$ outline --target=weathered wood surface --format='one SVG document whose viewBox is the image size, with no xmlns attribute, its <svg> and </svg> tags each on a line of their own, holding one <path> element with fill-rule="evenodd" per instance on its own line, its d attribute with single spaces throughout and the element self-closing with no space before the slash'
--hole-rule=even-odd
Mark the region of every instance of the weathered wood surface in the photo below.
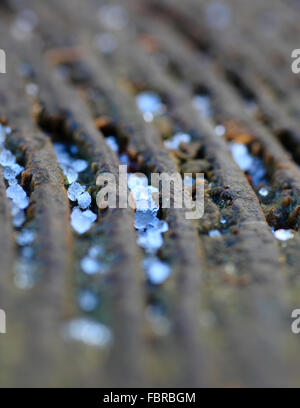
<svg viewBox="0 0 300 408">
<path fill-rule="evenodd" d="M 17 229 L 13 229 L 3 175 L 0 168 L 0 308 L 7 312 L 7 334 L 0 336 L 0 386 L 299 386 L 299 340 L 291 331 L 291 311 L 300 306 L 299 253 L 300 237 L 298 232 L 300 195 L 299 148 L 299 105 L 300 77 L 291 73 L 290 50 L 298 47 L 300 7 L 288 0 L 242 2 L 231 0 L 224 2 L 220 25 L 216 15 L 211 22 L 211 2 L 203 0 L 135 0 L 117 1 L 77 0 L 21 1 L 8 0 L 0 5 L 0 47 L 7 51 L 7 73 L 0 76 L 0 119 L 13 129 L 6 142 L 21 158 L 26 167 L 21 181 L 30 193 L 30 206 L 27 214 L 37 232 L 36 251 L 40 277 L 34 288 L 24 291 L 14 285 L 14 268 L 20 254 L 16 244 Z M 83 238 L 73 232 L 69 222 L 70 210 L 63 178 L 53 150 L 53 141 L 72 142 L 91 163 L 94 172 L 89 177 L 91 191 L 96 192 L 96 176 L 105 170 L 117 175 L 119 159 L 104 141 L 111 131 L 115 134 L 142 171 L 175 172 L 192 168 L 206 175 L 205 215 L 195 222 L 187 221 L 182 210 L 166 209 L 162 215 L 170 227 L 158 256 L 172 265 L 172 275 L 159 287 L 148 287 L 142 267 L 143 252 L 136 243 L 133 211 L 118 209 L 101 212 L 96 226 Z M 101 349 L 66 340 L 60 330 L 70 319 L 86 316 L 78 307 L 76 296 L 81 284 L 77 273 L 82 256 L 90 244 L 99 240 L 104 243 L 108 257 L 113 258 L 108 277 L 97 276 L 93 282 L 103 296 L 104 320 L 112 331 L 114 340 L 109 346 Z M 233 160 L 229 145 L 232 140 L 243 141 L 264 163 L 270 196 L 264 201 L 249 178 Z M 144 90 L 154 91 L 162 97 L 168 111 L 152 123 L 146 122 L 134 103 L 136 94 Z M 194 135 L 193 149 L 170 152 L 162 142 L 179 128 Z M 157 298 L 167 311 L 162 330 L 155 330 L 149 319 L 147 306 Z M 198 89 L 210 96 L 211 113 L 208 118 L 195 109 L 193 99 Z M 271 228 L 294 229 L 294 238 L 283 243 L 275 239 Z M 99 35 L 105 33 L 113 44 L 113 49 L 105 53 L 99 47 Z M 115 16 L 103 17 L 107 5 L 120 7 Z M 20 68 L 25 62 L 32 72 L 20 76 Z M 227 128 L 224 136 L 216 135 L 217 124 Z M 220 230 L 222 234 L 215 238 L 209 236 L 209 230 Z M 249 99 L 256 107 L 249 111 Z M 27 92 L 37 85 L 38 92 Z M 23 23 L 29 21 L 29 33 Z"/>
</svg>

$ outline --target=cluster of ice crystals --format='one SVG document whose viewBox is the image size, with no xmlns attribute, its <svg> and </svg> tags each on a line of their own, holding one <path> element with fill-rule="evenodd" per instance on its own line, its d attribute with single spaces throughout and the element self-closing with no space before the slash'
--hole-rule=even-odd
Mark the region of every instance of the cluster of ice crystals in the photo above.
<svg viewBox="0 0 300 408">
<path fill-rule="evenodd" d="M 4 167 L 9 167 L 15 164 L 16 162 L 16 157 L 11 153 L 12 152 L 3 148 L 0 155 L 0 164 Z"/>
<path fill-rule="evenodd" d="M 158 194 L 159 190 L 151 185 L 146 186 L 141 184 L 141 177 L 138 177 L 131 173 L 128 177 L 128 186 L 135 200 L 136 204 L 136 208 L 137 212 L 144 212 L 150 210 L 156 214 L 159 209 L 159 205 L 156 199 L 155 199 Z"/>
<path fill-rule="evenodd" d="M 137 95 L 136 98 L 136 103 L 139 109 L 143 114 L 144 120 L 148 122 L 151 122 L 154 118 L 154 116 L 163 114 L 165 110 L 165 106 L 163 104 L 161 98 L 154 92 L 149 92 L 151 91 L 147 92 L 143 92 Z"/>
<path fill-rule="evenodd" d="M 97 219 L 97 215 L 90 210 L 89 209 L 92 203 L 92 199 L 88 191 L 86 191 L 86 186 L 82 185 L 77 181 L 80 173 L 84 172 L 88 168 L 88 163 L 84 160 L 76 158 L 72 156 L 78 154 L 78 150 L 76 146 L 70 146 L 70 154 L 65 145 L 60 143 L 54 143 L 54 150 L 59 164 L 66 178 L 69 185 L 67 193 L 70 201 L 78 204 L 78 206 L 74 208 L 71 214 L 71 224 L 74 230 L 80 234 L 86 233 Z"/>
<path fill-rule="evenodd" d="M 205 117 L 209 117 L 212 115 L 211 100 L 209 95 L 203 94 L 198 94 L 194 96 L 193 100 L 193 104 L 196 110 L 200 111 L 201 114 Z"/>
<path fill-rule="evenodd" d="M 168 231 L 169 227 L 168 223 L 159 219 L 158 214 L 159 209 L 158 196 L 159 190 L 148 183 L 148 179 L 145 175 L 138 173 L 132 173 L 127 175 L 127 181 L 128 187 L 134 197 L 136 205 L 136 212 L 134 218 L 134 225 L 137 231 L 137 242 L 145 251 L 147 255 L 144 261 L 144 267 L 148 280 L 153 284 L 160 284 L 167 279 L 171 272 L 170 267 L 165 263 L 161 261 L 155 256 L 157 252 L 163 244 L 163 234 Z M 161 105 L 160 99 L 156 99 L 156 94 L 148 93 L 142 93 L 137 98 L 138 105 L 143 112 L 153 113 L 157 108 L 156 104 Z M 117 140 L 114 136 L 110 136 L 105 139 L 109 146 L 117 153 L 119 153 L 119 148 Z M 94 263 L 92 263 L 90 258 L 86 258 L 84 268 L 91 271 L 87 273 L 93 274 Z M 118 155 L 122 163 L 122 155 Z M 188 139 L 184 136 L 185 140 Z"/>
<path fill-rule="evenodd" d="M 106 326 L 101 323 L 91 319 L 81 318 L 77 318 L 72 320 L 64 326 L 62 333 L 67 340 L 71 340 L 81 342 L 89 346 L 93 346 L 102 348 L 107 346 L 111 343 L 112 339 L 112 333 L 110 329 Z"/>
<path fill-rule="evenodd" d="M 239 143 L 231 143 L 230 145 L 233 157 L 236 162 L 243 171 L 247 171 L 251 176 L 254 187 L 257 187 L 261 183 L 265 182 L 266 171 L 263 164 L 262 160 L 260 158 L 252 156 L 249 152 L 247 146 L 243 144 Z"/>
<path fill-rule="evenodd" d="M 281 241 L 286 241 L 293 238 L 294 236 L 294 232 L 293 230 L 283 229 L 280 229 L 276 230 L 272 230 L 273 234 L 274 234 L 275 238 Z"/>
<path fill-rule="evenodd" d="M 14 227 L 19 228 L 23 225 L 26 219 L 26 216 L 24 210 L 22 210 L 12 202 L 11 203 L 11 210 L 13 219 L 13 223 Z"/>
<path fill-rule="evenodd" d="M 183 143 L 187 144 L 191 142 L 191 136 L 189 135 L 190 134 L 178 132 L 180 133 L 176 133 L 170 140 L 166 140 L 164 143 L 167 148 L 171 150 L 178 150 L 181 144 L 182 143 Z"/>
<path fill-rule="evenodd" d="M 77 198 L 78 204 L 81 209 L 87 209 L 91 204 L 91 197 L 89 193 L 88 192 L 84 192 Z"/>
<path fill-rule="evenodd" d="M 71 201 L 76 202 L 79 198 L 85 191 L 85 187 L 76 182 L 73 182 L 68 189 L 68 196 L 70 200 Z"/>
<path fill-rule="evenodd" d="M 25 221 L 25 214 L 24 210 L 28 207 L 29 203 L 29 199 L 26 193 L 23 188 L 19 185 L 17 177 L 23 172 L 24 168 L 17 163 L 16 162 L 16 156 L 9 150 L 4 147 L 6 138 L 7 135 L 11 133 L 11 129 L 0 124 L 0 163 L 2 167 L 3 171 L 4 178 L 9 186 L 6 190 L 7 196 L 10 200 L 11 204 L 11 209 L 13 220 L 13 225 L 18 228 L 22 226 Z"/>
<path fill-rule="evenodd" d="M 137 230 L 143 230 L 147 228 L 149 226 L 153 226 L 155 223 L 157 219 L 155 212 L 149 210 L 147 211 L 137 211 L 135 214 L 134 221 L 134 225 Z"/>
<path fill-rule="evenodd" d="M 138 239 L 137 241 L 138 245 L 145 249 L 147 252 L 151 253 L 157 251 L 163 244 L 163 238 L 161 232 L 153 228 L 149 228 L 144 232 L 139 232 L 138 235 Z"/>
<path fill-rule="evenodd" d="M 91 198 L 90 194 L 86 191 L 85 192 L 86 187 L 79 184 L 79 183 L 75 182 L 70 185 L 70 186 L 68 190 L 68 196 L 70 200 L 70 201 L 74 202 L 78 201 L 78 205 L 81 209 L 85 210 L 90 207 L 91 203 Z"/>
<path fill-rule="evenodd" d="M 72 162 L 72 166 L 74 170 L 75 171 L 79 173 L 80 173 L 86 170 L 88 166 L 88 165 L 86 161 L 81 159 L 77 159 Z"/>
<path fill-rule="evenodd" d="M 144 249 L 147 255 L 143 264 L 149 282 L 155 285 L 163 283 L 169 276 L 171 272 L 171 268 L 165 263 L 161 261 L 155 256 L 157 252 L 163 244 L 163 234 L 168 231 L 169 227 L 167 222 L 160 220 L 157 215 L 159 209 L 159 205 L 154 199 L 152 195 L 154 193 L 158 193 L 158 189 L 155 188 L 148 184 L 147 178 L 140 175 L 130 174 L 128 177 L 128 186 L 136 201 L 136 211 L 134 219 L 134 225 L 138 233 L 137 241 L 138 245 Z"/>
<path fill-rule="evenodd" d="M 26 193 L 22 187 L 18 184 L 13 184 L 8 187 L 6 191 L 7 195 L 7 197 L 11 199 L 14 205 L 21 210 L 23 210 L 27 208 L 29 204 L 29 198 L 28 198 Z"/>
<path fill-rule="evenodd" d="M 7 179 L 8 184 L 11 185 L 17 184 L 17 180 L 16 178 L 23 172 L 24 168 L 18 164 L 16 163 L 8 167 L 3 167 L 3 175 L 5 179 L 6 181 Z"/>
<path fill-rule="evenodd" d="M 79 207 L 75 207 L 72 212 L 71 215 L 71 224 L 74 230 L 80 234 L 83 234 L 87 232 L 91 227 L 96 220 L 97 219 L 97 215 L 91 211 L 89 210 L 82 211 Z"/>
<path fill-rule="evenodd" d="M 73 158 L 71 154 L 67 150 L 65 145 L 60 143 L 54 143 L 54 150 L 59 164 L 67 180 L 68 184 L 74 183 L 78 178 L 78 174 L 86 170 L 89 164 L 84 160 L 78 159 Z M 76 150 L 73 150 L 75 155 L 77 153 Z"/>
<path fill-rule="evenodd" d="M 66 166 L 62 164 L 61 167 L 66 178 L 68 182 L 68 184 L 71 184 L 77 181 L 78 177 L 78 173 L 73 169 Z"/>
</svg>

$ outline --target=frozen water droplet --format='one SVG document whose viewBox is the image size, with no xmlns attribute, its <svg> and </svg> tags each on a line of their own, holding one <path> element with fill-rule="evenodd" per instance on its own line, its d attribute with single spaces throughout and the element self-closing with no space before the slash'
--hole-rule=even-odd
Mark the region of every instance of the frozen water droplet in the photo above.
<svg viewBox="0 0 300 408">
<path fill-rule="evenodd" d="M 106 139 L 106 141 L 108 145 L 114 152 L 118 153 L 119 149 L 118 143 L 116 138 L 113 136 L 108 136 Z"/>
<path fill-rule="evenodd" d="M 166 221 L 160 220 L 156 217 L 151 221 L 150 225 L 154 228 L 161 233 L 164 233 L 168 231 L 169 227 L 168 223 Z"/>
<path fill-rule="evenodd" d="M 21 247 L 20 253 L 22 258 L 26 259 L 27 260 L 32 260 L 32 259 L 34 255 L 34 250 L 31 246 L 27 246 L 22 248 Z"/>
<path fill-rule="evenodd" d="M 83 213 L 82 213 L 86 219 L 87 219 L 92 223 L 96 221 L 97 217 L 97 215 L 91 211 L 89 210 L 85 210 L 87 211 L 83 211 Z"/>
<path fill-rule="evenodd" d="M 67 179 L 69 184 L 72 184 L 77 181 L 78 177 L 78 173 L 73 169 L 71 168 L 67 168 L 63 171 L 64 173 L 64 174 Z"/>
<path fill-rule="evenodd" d="M 6 190 L 8 198 L 12 199 L 12 200 L 16 206 L 17 206 L 21 209 L 23 209 L 27 208 L 29 204 L 29 200 L 26 194 L 26 193 L 20 185 L 16 184 L 17 185 L 10 185 Z"/>
<path fill-rule="evenodd" d="M 3 149 L 1 153 L 0 154 L 0 164 L 5 167 L 11 167 L 16 162 L 16 158 L 9 150 Z"/>
<path fill-rule="evenodd" d="M 104 254 L 104 248 L 98 245 L 99 246 L 92 246 L 89 250 L 89 256 L 92 258 L 97 258 L 99 256 Z"/>
<path fill-rule="evenodd" d="M 4 167 L 3 170 L 3 175 L 5 179 L 9 182 L 10 180 L 14 180 L 15 178 L 21 174 L 24 169 L 23 167 L 16 163 L 8 167 Z"/>
<path fill-rule="evenodd" d="M 279 229 L 274 231 L 272 231 L 276 239 L 277 239 L 281 241 L 286 241 L 293 238 L 294 237 L 294 233 L 293 230 Z"/>
<path fill-rule="evenodd" d="M 270 192 L 268 188 L 264 187 L 263 187 L 259 189 L 259 194 L 263 197 L 264 197 L 268 196 L 269 192 Z"/>
<path fill-rule="evenodd" d="M 194 96 L 193 102 L 195 109 L 196 109 L 201 112 L 201 114 L 205 117 L 210 117 L 212 114 L 211 108 L 211 104 L 210 97 L 207 95 L 205 95 L 199 94 Z"/>
<path fill-rule="evenodd" d="M 18 234 L 17 239 L 17 241 L 18 245 L 22 246 L 26 246 L 31 244 L 34 242 L 36 235 L 34 231 L 26 229 L 24 229 Z"/>
<path fill-rule="evenodd" d="M 193 187 L 194 183 L 194 181 L 193 177 L 185 175 L 184 178 L 183 182 L 185 186 L 189 187 Z"/>
<path fill-rule="evenodd" d="M 243 171 L 248 171 L 251 167 L 253 164 L 253 160 L 252 156 L 248 153 L 248 148 L 244 144 L 238 143 L 233 143 L 230 145 L 233 157 L 236 162 Z"/>
<path fill-rule="evenodd" d="M 148 112 L 147 112 L 143 114 L 143 119 L 144 117 L 145 122 L 148 122 L 149 123 L 153 121 L 154 117 L 154 115 L 152 113 Z"/>
<path fill-rule="evenodd" d="M 54 151 L 56 155 L 57 159 L 57 160 L 63 171 L 68 167 L 70 167 L 72 163 L 72 159 L 68 152 L 67 153 L 66 148 L 63 144 L 57 143 L 55 143 L 54 146 Z M 66 166 L 67 167 L 62 167 L 64 166 L 62 165 Z"/>
<path fill-rule="evenodd" d="M 84 290 L 79 293 L 78 299 L 79 305 L 82 310 L 86 312 L 90 312 L 94 310 L 97 306 L 99 302 L 97 297 L 96 294 L 89 290 Z"/>
<path fill-rule="evenodd" d="M 220 125 L 219 125 L 215 127 L 215 132 L 217 136 L 221 136 L 220 137 L 225 135 L 226 133 L 226 128 L 224 126 Z"/>
<path fill-rule="evenodd" d="M 163 240 L 161 232 L 153 228 L 154 229 L 149 229 L 144 232 L 139 232 L 137 241 L 138 245 L 145 249 L 147 251 L 152 252 L 159 249 L 163 244 Z"/>
<path fill-rule="evenodd" d="M 185 133 L 177 133 L 169 140 L 167 140 L 164 142 L 166 147 L 171 150 L 178 150 L 182 142 L 187 144 L 191 142 L 191 137 L 189 134 Z"/>
<path fill-rule="evenodd" d="M 4 167 L 3 170 L 3 175 L 5 179 L 9 182 L 11 180 L 15 180 L 15 172 L 9 167 Z M 14 184 L 16 184 L 15 182 Z"/>
<path fill-rule="evenodd" d="M 125 153 L 124 153 L 120 155 L 119 158 L 121 164 L 129 166 L 130 164 L 130 160 L 127 154 Z"/>
<path fill-rule="evenodd" d="M 26 219 L 25 212 L 21 210 L 18 210 L 13 216 L 13 223 L 14 227 L 19 228 L 23 225 Z"/>
<path fill-rule="evenodd" d="M 171 270 L 169 266 L 165 263 L 154 257 L 155 258 L 146 258 L 144 261 L 144 266 L 146 273 L 147 277 L 152 284 L 157 285 L 161 284 L 170 276 Z"/>
<path fill-rule="evenodd" d="M 78 154 L 78 149 L 76 145 L 71 145 L 69 148 L 71 153 L 74 155 Z"/>
<path fill-rule="evenodd" d="M 212 230 L 210 231 L 209 231 L 208 235 L 211 237 L 217 237 L 221 236 L 221 235 L 220 231 L 216 230 Z"/>
<path fill-rule="evenodd" d="M 21 199 L 16 203 L 18 205 L 21 210 L 25 210 L 29 205 L 29 199 L 30 198 L 26 197 Z"/>
<path fill-rule="evenodd" d="M 141 230 L 148 228 L 146 227 L 153 224 L 156 218 L 156 215 L 151 211 L 137 211 L 135 214 L 134 221 L 134 225 L 136 229 Z"/>
<path fill-rule="evenodd" d="M 99 272 L 100 268 L 100 265 L 98 261 L 88 256 L 81 260 L 81 267 L 84 272 L 89 275 L 93 275 Z"/>
<path fill-rule="evenodd" d="M 85 192 L 85 187 L 80 185 L 79 183 L 75 182 L 71 184 L 68 190 L 68 196 L 71 201 L 77 201 L 80 195 L 84 192 Z"/>
<path fill-rule="evenodd" d="M 87 192 L 85 192 L 79 196 L 78 199 L 78 204 L 81 209 L 87 209 L 91 204 L 91 197 L 89 193 Z"/>
<path fill-rule="evenodd" d="M 71 217 L 71 224 L 75 231 L 76 231 L 80 234 L 82 234 L 86 232 L 91 228 L 92 224 L 96 221 L 97 217 L 91 210 L 81 211 L 79 207 L 75 207 L 72 212 Z"/>
<path fill-rule="evenodd" d="M 73 160 L 72 165 L 73 169 L 77 172 L 80 173 L 86 170 L 88 166 L 88 163 L 84 160 L 79 159 L 74 161 Z"/>
<path fill-rule="evenodd" d="M 136 96 L 136 102 L 138 107 L 142 113 L 147 114 L 157 115 L 163 113 L 164 107 L 160 98 L 156 93 L 152 92 L 143 92 Z"/>
<path fill-rule="evenodd" d="M 90 346 L 100 347 L 104 347 L 109 345 L 112 340 L 112 334 L 109 328 L 102 324 L 96 321 L 89 319 L 81 318 L 77 318 L 69 322 L 63 329 L 62 333 L 64 338 L 71 340 L 78 341 Z"/>
</svg>

